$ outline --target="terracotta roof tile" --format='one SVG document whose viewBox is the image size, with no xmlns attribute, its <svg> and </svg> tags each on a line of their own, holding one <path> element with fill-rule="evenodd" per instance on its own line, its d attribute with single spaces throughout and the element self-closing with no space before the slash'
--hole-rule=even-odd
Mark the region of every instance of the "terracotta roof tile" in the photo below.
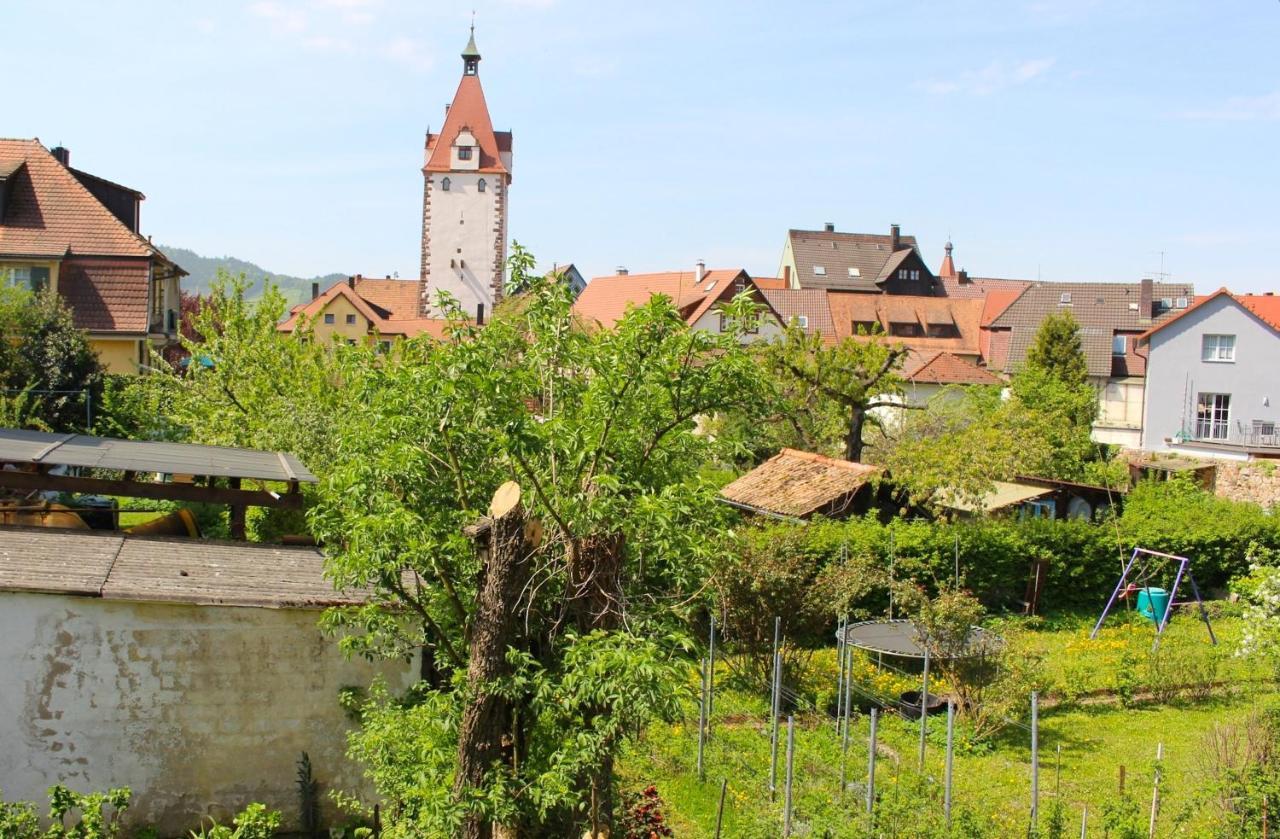
<svg viewBox="0 0 1280 839">
<path fill-rule="evenodd" d="M 509 174 L 501 159 L 501 152 L 510 152 L 512 140 L 510 132 L 495 132 L 478 75 L 463 75 L 439 134 L 427 134 L 427 158 L 424 170 L 430 172 L 452 172 L 451 149 L 459 133 L 466 128 L 475 138 L 479 147 L 479 172 Z"/>
<path fill-rule="evenodd" d="M 0 168 L 14 169 L 12 189 L 4 217 L 0 222 L 0 254 L 59 257 L 65 254 L 137 257 L 148 257 L 159 254 L 158 250 L 120 221 L 65 167 L 37 140 L 0 139 Z"/>
<path fill-rule="evenodd" d="M 349 280 L 339 280 L 313 300 L 295 306 L 291 309 L 289 317 L 278 326 L 279 331 L 292 332 L 297 326 L 300 318 L 316 319 L 333 299 L 340 296 L 345 298 L 371 323 L 371 330 L 382 335 L 411 337 L 425 333 L 437 338 L 446 337 L 447 319 L 420 317 L 418 305 L 420 285 L 417 281 L 356 278 L 354 288 Z"/>
<path fill-rule="evenodd" d="M 995 385 L 1003 383 L 1002 379 L 987 369 L 980 367 L 971 361 L 946 351 L 912 352 L 899 374 L 905 379 L 916 384 L 958 384 Z"/>
<path fill-rule="evenodd" d="M 956 299 L 941 297 L 898 295 L 871 295 L 830 290 L 827 294 L 836 335 L 840 339 L 856 334 L 855 324 L 878 323 L 889 341 L 918 349 L 945 350 L 963 355 L 978 356 L 981 316 L 985 301 L 978 299 Z M 930 325 L 943 326 L 955 324 L 956 337 L 931 337 L 926 334 L 910 337 L 891 335 L 891 326 L 895 323 L 917 324 L 924 333 Z"/>
<path fill-rule="evenodd" d="M 780 453 L 726 486 L 720 492 L 721 498 L 733 505 L 781 516 L 806 518 L 816 513 L 835 514 L 843 511 L 859 491 L 881 471 L 879 467 L 836 459 L 818 454 L 784 448 Z"/>
<path fill-rule="evenodd" d="M 828 292 L 820 289 L 774 289 L 766 288 L 761 292 L 784 324 L 790 324 L 793 318 L 803 316 L 806 320 L 805 331 L 810 334 L 818 334 L 825 337 L 834 337 L 835 329 L 828 300 Z"/>
<path fill-rule="evenodd" d="M 939 276 L 945 292 L 945 296 L 962 298 L 983 297 L 994 291 L 1021 292 L 1035 283 L 1028 280 L 977 277 L 967 277 L 963 282 L 957 276 Z"/>
<path fill-rule="evenodd" d="M 695 272 L 665 272 L 645 274 L 608 275 L 592 279 L 578 297 L 574 306 L 575 313 L 587 321 L 593 321 L 606 328 L 611 328 L 625 313 L 629 307 L 642 305 L 655 295 L 663 295 L 672 300 L 690 325 L 694 324 L 713 304 L 734 294 L 739 278 L 746 284 L 752 284 L 750 276 L 740 269 L 711 269 L 706 271 L 700 282 L 695 282 Z"/>
<path fill-rule="evenodd" d="M 59 272 L 58 291 L 71 308 L 74 322 L 79 328 L 94 332 L 114 331 L 145 334 L 148 328 L 148 307 L 149 262 L 145 260 L 109 260 L 73 258 L 63 261 Z"/>
</svg>

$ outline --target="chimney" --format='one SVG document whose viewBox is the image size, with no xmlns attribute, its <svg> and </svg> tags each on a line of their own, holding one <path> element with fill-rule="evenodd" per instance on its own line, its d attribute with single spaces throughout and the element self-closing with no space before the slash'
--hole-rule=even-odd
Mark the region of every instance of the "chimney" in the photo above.
<svg viewBox="0 0 1280 839">
<path fill-rule="evenodd" d="M 784 282 L 786 287 L 790 288 L 791 284 L 791 267 L 788 265 L 783 267 L 783 276 Z"/>
<path fill-rule="evenodd" d="M 899 249 L 900 245 L 900 224 L 891 224 L 890 229 L 891 247 L 891 251 L 895 251 Z"/>
<path fill-rule="evenodd" d="M 391 275 L 390 274 L 386 274 L 388 275 L 385 275 L 385 279 L 388 280 L 392 279 Z"/>
<path fill-rule="evenodd" d="M 65 167 L 70 167 L 70 154 L 68 149 L 60 145 L 51 149 L 51 154 Z"/>
<path fill-rule="evenodd" d="M 311 287 L 311 299 L 314 300 L 318 298 L 320 293 L 320 286 L 319 282 L 312 282 Z"/>
<path fill-rule="evenodd" d="M 627 276 L 629 273 L 628 269 L 624 266 L 618 266 L 616 269 L 616 276 Z"/>
<path fill-rule="evenodd" d="M 969 276 L 967 270 L 962 269 L 958 273 L 958 281 L 963 284 L 970 282 Z"/>
<path fill-rule="evenodd" d="M 484 303 L 477 303 L 477 325 L 483 325 L 485 321 L 484 322 L 485 311 L 485 307 Z"/>
<path fill-rule="evenodd" d="M 704 278 L 706 273 L 705 262 L 701 259 L 696 262 L 695 269 L 695 284 L 700 284 Z"/>
<path fill-rule="evenodd" d="M 357 281 L 357 276 L 348 276 L 348 284 L 350 288 L 355 289 Z"/>
<path fill-rule="evenodd" d="M 1152 278 L 1143 278 L 1140 283 L 1139 315 L 1140 319 L 1147 319 L 1154 318 L 1155 314 L 1154 307 L 1154 282 Z"/>
<path fill-rule="evenodd" d="M 824 231 L 830 233 L 835 233 L 835 227 L 834 223 L 830 222 L 826 222 L 824 225 Z"/>
</svg>

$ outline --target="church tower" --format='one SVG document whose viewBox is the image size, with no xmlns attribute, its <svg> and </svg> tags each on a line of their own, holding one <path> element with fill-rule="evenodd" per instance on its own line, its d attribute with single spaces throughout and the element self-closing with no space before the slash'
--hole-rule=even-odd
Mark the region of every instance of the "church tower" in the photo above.
<svg viewBox="0 0 1280 839">
<path fill-rule="evenodd" d="M 483 323 L 502 298 L 506 252 L 508 197 L 512 166 L 512 133 L 494 131 L 478 74 L 480 55 L 476 47 L 473 25 L 470 39 L 463 53 L 463 75 L 439 133 L 427 133 L 425 149 L 423 216 L 421 253 L 420 310 L 423 317 L 438 316 L 437 295 L 442 290 L 459 300 L 462 310 Z"/>
</svg>

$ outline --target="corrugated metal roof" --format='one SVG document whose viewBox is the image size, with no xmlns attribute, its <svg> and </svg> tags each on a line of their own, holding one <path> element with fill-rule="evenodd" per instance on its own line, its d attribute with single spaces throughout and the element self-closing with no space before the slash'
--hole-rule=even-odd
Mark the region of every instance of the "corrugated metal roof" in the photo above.
<svg viewBox="0 0 1280 839">
<path fill-rule="evenodd" d="M 139 472 L 156 472 L 204 476 L 315 483 L 318 479 L 293 454 L 226 447 L 151 441 L 136 441 L 71 434 L 55 434 L 17 429 L 0 429 L 0 462 L 26 463 L 109 469 Z"/>
<path fill-rule="evenodd" d="M 0 527 L 0 590 L 67 594 L 118 600 L 275 608 L 320 608 L 363 603 L 369 596 L 367 591 L 337 592 L 323 574 L 323 557 L 319 549 L 166 537 L 135 537 L 116 532 L 72 531 L 52 529 Z"/>
<path fill-rule="evenodd" d="M 944 507 L 965 512 L 976 512 L 980 509 L 986 512 L 992 512 L 1039 498 L 1052 493 L 1051 489 L 1001 481 L 993 481 L 994 489 L 983 496 L 980 504 L 975 504 L 972 499 L 945 492 L 941 493 L 941 502 Z"/>
</svg>

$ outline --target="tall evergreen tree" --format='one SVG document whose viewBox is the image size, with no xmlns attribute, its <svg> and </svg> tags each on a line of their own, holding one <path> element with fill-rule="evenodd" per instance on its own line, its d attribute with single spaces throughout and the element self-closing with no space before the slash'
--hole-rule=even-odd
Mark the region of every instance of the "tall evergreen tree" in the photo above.
<svg viewBox="0 0 1280 839">
<path fill-rule="evenodd" d="M 1083 351 L 1079 324 L 1070 311 L 1061 310 L 1048 316 L 1041 326 L 1032 345 L 1028 349 L 1026 362 L 1028 366 L 1039 368 L 1068 385 L 1082 385 L 1088 382 L 1087 361 Z"/>
</svg>

